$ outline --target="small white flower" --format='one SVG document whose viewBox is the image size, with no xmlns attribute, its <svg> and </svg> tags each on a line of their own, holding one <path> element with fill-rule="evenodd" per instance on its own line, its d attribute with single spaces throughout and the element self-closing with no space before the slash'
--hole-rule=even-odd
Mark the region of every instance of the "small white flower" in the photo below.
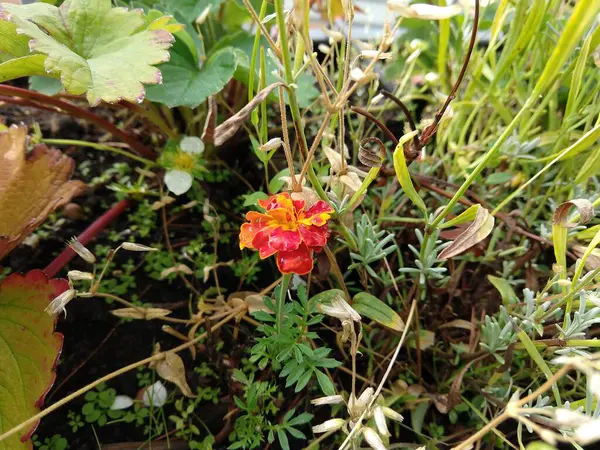
<svg viewBox="0 0 600 450">
<path fill-rule="evenodd" d="M 92 264 L 96 262 L 96 258 L 75 236 L 68 242 L 68 246 L 78 255 L 87 262 Z"/>
<path fill-rule="evenodd" d="M 68 279 L 72 281 L 90 280 L 94 279 L 92 273 L 79 271 L 77 270 L 70 270 L 72 271 L 68 271 L 67 275 Z"/>
<path fill-rule="evenodd" d="M 383 436 L 389 436 L 391 435 L 387 427 L 386 421 L 386 417 L 383 411 L 382 407 L 379 406 L 374 409 L 373 415 L 378 432 Z"/>
<path fill-rule="evenodd" d="M 394 410 L 388 407 L 384 406 L 381 408 L 385 416 L 389 418 L 394 421 L 401 422 L 404 420 L 403 416 Z"/>
<path fill-rule="evenodd" d="M 340 319 L 342 321 L 350 319 L 357 322 L 361 320 L 360 315 L 340 296 L 335 296 L 332 301 L 330 305 L 323 304 L 319 304 L 317 308 L 324 314 Z"/>
<path fill-rule="evenodd" d="M 323 433 L 332 431 L 336 431 L 342 428 L 346 422 L 346 421 L 342 419 L 337 418 L 335 419 L 331 419 L 326 421 L 321 424 L 312 427 L 313 433 Z"/>
<path fill-rule="evenodd" d="M 359 417 L 371 402 L 374 394 L 374 390 L 372 387 L 368 387 L 356 400 L 355 394 L 351 394 L 348 402 L 348 410 L 350 414 L 353 418 Z"/>
<path fill-rule="evenodd" d="M 588 385 L 590 390 L 596 397 L 600 399 L 600 373 L 596 372 L 593 372 L 588 378 Z"/>
<path fill-rule="evenodd" d="M 264 144 L 259 147 L 260 150 L 265 151 L 269 151 L 277 149 L 283 145 L 283 142 L 281 138 L 272 138 Z"/>
<path fill-rule="evenodd" d="M 380 60 L 387 60 L 392 59 L 393 55 L 391 52 L 380 52 L 377 50 L 370 50 L 366 49 L 368 50 L 362 50 L 360 54 L 362 56 L 360 57 L 368 58 L 373 59 L 371 58 L 376 58 Z"/>
<path fill-rule="evenodd" d="M 389 9 L 403 17 L 427 20 L 442 20 L 451 18 L 461 13 L 462 9 L 460 5 L 456 4 L 449 6 L 439 6 L 421 3 L 409 5 L 406 5 L 406 2 L 402 0 L 388 0 L 387 4 Z"/>
<path fill-rule="evenodd" d="M 66 306 L 76 295 L 76 291 L 73 289 L 68 289 L 54 299 L 52 301 L 45 310 L 49 315 L 55 316 L 64 311 L 66 317 Z"/>
<path fill-rule="evenodd" d="M 143 403 L 147 406 L 162 407 L 166 402 L 168 395 L 167 389 L 161 381 L 156 381 L 154 384 L 146 388 L 147 389 L 143 392 L 142 399 Z"/>
<path fill-rule="evenodd" d="M 600 420 L 594 420 L 583 424 L 581 426 L 577 427 L 573 436 L 576 442 L 582 445 L 587 445 L 592 443 L 600 439 Z"/>
<path fill-rule="evenodd" d="M 365 427 L 362 432 L 365 439 L 372 449 L 376 450 L 387 450 L 381 438 L 376 431 L 369 427 Z"/>
<path fill-rule="evenodd" d="M 575 411 L 565 408 L 556 408 L 554 411 L 554 419 L 560 424 L 566 426 L 571 426 L 578 425 L 587 418 L 579 413 Z"/>
<path fill-rule="evenodd" d="M 339 404 L 344 402 L 344 398 L 340 395 L 332 395 L 330 396 L 322 397 L 311 400 L 312 405 L 318 405 Z"/>
<path fill-rule="evenodd" d="M 185 171 L 179 170 L 170 170 L 166 172 L 164 179 L 165 183 L 170 191 L 177 195 L 181 195 L 188 191 L 192 187 L 193 178 L 191 174 Z"/>
<path fill-rule="evenodd" d="M 158 249 L 147 246 L 135 243 L 129 242 L 125 242 L 121 244 L 121 247 L 125 250 L 132 251 L 141 252 L 158 251 L 156 250 Z"/>
<path fill-rule="evenodd" d="M 121 410 L 126 409 L 132 406 L 133 404 L 133 399 L 125 395 L 117 395 L 115 398 L 113 403 L 110 408 L 112 410 Z"/>
</svg>

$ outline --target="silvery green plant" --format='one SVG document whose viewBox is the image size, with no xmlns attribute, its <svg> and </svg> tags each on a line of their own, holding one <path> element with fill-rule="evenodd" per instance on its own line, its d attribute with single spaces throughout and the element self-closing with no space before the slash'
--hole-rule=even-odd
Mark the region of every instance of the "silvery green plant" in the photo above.
<svg viewBox="0 0 600 450">
<path fill-rule="evenodd" d="M 428 279 L 439 280 L 443 279 L 447 268 L 438 266 L 445 263 L 437 258 L 439 253 L 446 247 L 452 243 L 450 242 L 442 243 L 442 241 L 437 239 L 439 235 L 439 230 L 434 230 L 427 240 L 425 239 L 422 232 L 418 229 L 414 230 L 420 245 L 420 251 L 411 244 L 408 245 L 409 248 L 416 257 L 415 262 L 416 268 L 402 268 L 398 271 L 405 273 L 411 273 L 418 277 L 420 285 L 424 285 Z"/>
<path fill-rule="evenodd" d="M 379 277 L 369 265 L 381 260 L 396 250 L 397 246 L 394 241 L 394 235 L 383 230 L 379 230 L 378 226 L 372 224 L 368 215 L 363 215 L 360 221 L 356 225 L 356 233 L 350 232 L 358 246 L 358 252 L 350 252 L 353 263 L 348 267 L 351 269 L 362 267 L 373 277 L 379 279 Z"/>
<path fill-rule="evenodd" d="M 565 340 L 572 339 L 581 339 L 585 338 L 587 332 L 591 326 L 600 322 L 600 307 L 594 307 L 586 311 L 588 294 L 583 289 L 579 294 L 579 309 L 572 314 L 567 315 L 564 323 L 562 327 L 556 323 L 556 327 L 560 330 L 560 337 Z M 589 353 L 577 348 L 571 347 L 557 350 L 556 354 L 568 354 L 573 353 L 582 355 L 586 355 Z"/>
</svg>

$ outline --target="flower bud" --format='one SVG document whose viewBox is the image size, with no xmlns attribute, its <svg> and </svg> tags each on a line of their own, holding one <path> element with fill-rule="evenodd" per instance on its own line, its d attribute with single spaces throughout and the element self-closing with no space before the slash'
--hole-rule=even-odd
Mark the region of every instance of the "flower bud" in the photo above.
<svg viewBox="0 0 600 450">
<path fill-rule="evenodd" d="M 376 431 L 369 427 L 365 427 L 362 432 L 365 439 L 370 446 L 375 450 L 387 450 L 381 438 Z"/>
<path fill-rule="evenodd" d="M 50 316 L 55 316 L 61 313 L 60 312 L 64 311 L 66 316 L 66 311 L 65 307 L 76 295 L 76 291 L 73 289 L 68 289 L 53 300 L 52 301 L 45 310 Z"/>
<path fill-rule="evenodd" d="M 337 404 L 341 403 L 344 401 L 342 396 L 340 395 L 332 395 L 330 396 L 322 397 L 311 400 L 311 404 L 319 406 L 320 405 Z"/>
<path fill-rule="evenodd" d="M 384 406 L 381 408 L 385 416 L 389 418 L 394 421 L 401 422 L 404 420 L 403 416 L 394 410 L 388 407 Z"/>
<path fill-rule="evenodd" d="M 313 433 L 324 433 L 338 430 L 342 428 L 346 422 L 342 419 L 337 418 L 335 419 L 331 419 L 326 421 L 321 424 L 312 427 Z"/>
<path fill-rule="evenodd" d="M 375 408 L 373 415 L 374 419 L 378 432 L 383 436 L 389 436 L 391 435 L 387 427 L 385 415 L 381 406 Z"/>
<path fill-rule="evenodd" d="M 69 280 L 74 281 L 91 280 L 94 278 L 93 277 L 92 273 L 79 271 L 77 270 L 71 270 L 73 271 L 68 271 L 67 276 Z"/>
<path fill-rule="evenodd" d="M 123 242 L 120 247 L 124 249 L 124 250 L 140 252 L 158 251 L 158 249 L 139 244 L 134 243 L 130 242 Z"/>
<path fill-rule="evenodd" d="M 96 258 L 91 251 L 86 248 L 75 236 L 68 242 L 68 246 L 78 255 L 88 263 L 92 264 L 96 262 Z"/>
<path fill-rule="evenodd" d="M 260 150 L 265 151 L 269 151 L 277 149 L 283 144 L 283 142 L 281 138 L 272 138 L 264 144 L 259 147 Z"/>
</svg>

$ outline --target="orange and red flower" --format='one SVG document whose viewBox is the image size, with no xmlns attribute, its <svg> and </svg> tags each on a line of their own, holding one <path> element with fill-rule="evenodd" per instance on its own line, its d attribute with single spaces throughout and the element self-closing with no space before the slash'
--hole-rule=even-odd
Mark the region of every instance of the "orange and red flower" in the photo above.
<svg viewBox="0 0 600 450">
<path fill-rule="evenodd" d="M 251 211 L 246 214 L 247 223 L 242 224 L 240 235 L 240 248 L 251 248 L 259 251 L 262 260 L 277 253 L 277 265 L 282 273 L 308 274 L 313 268 L 313 251 L 320 251 L 326 243 L 329 237 L 328 222 L 334 210 L 326 202 L 319 200 L 310 209 L 305 210 L 305 201 L 292 199 L 289 193 L 280 193 L 263 200 L 259 200 L 258 204 L 265 209 L 265 213 Z"/>
</svg>

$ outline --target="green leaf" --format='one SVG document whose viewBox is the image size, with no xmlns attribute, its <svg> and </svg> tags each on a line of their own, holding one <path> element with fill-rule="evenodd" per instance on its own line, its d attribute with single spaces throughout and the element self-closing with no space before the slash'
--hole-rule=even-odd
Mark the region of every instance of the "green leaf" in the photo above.
<svg viewBox="0 0 600 450">
<path fill-rule="evenodd" d="M 284 430 L 278 428 L 277 433 L 278 439 L 282 449 L 284 450 L 288 450 L 290 449 L 289 444 L 289 442 L 286 434 Z"/>
<path fill-rule="evenodd" d="M 44 311 L 53 298 L 67 289 L 69 284 L 64 280 L 49 280 L 41 270 L 33 270 L 24 275 L 16 273 L 9 275 L 0 285 L 0 368 L 0 385 L 2 389 L 0 404 L 0 434 L 38 413 L 46 395 L 55 379 L 54 367 L 62 346 L 63 336 L 54 332 L 56 320 Z M 35 430 L 37 424 L 21 434 L 17 433 L 0 442 L 0 450 L 15 450 L 31 448 L 31 444 L 21 442 L 21 435 L 24 441 L 28 440 Z"/>
<path fill-rule="evenodd" d="M 499 292 L 502 298 L 503 305 L 506 305 L 518 303 L 518 298 L 513 289 L 510 283 L 505 278 L 496 277 L 492 275 L 488 275 L 488 279 L 492 284 Z"/>
<path fill-rule="evenodd" d="M 295 388 L 295 392 L 299 392 L 303 389 L 305 388 L 312 376 L 313 371 L 312 369 L 308 369 L 298 380 Z"/>
<path fill-rule="evenodd" d="M 152 101 L 162 103 L 171 108 L 181 106 L 193 108 L 197 107 L 209 97 L 219 92 L 232 78 L 240 59 L 240 52 L 235 50 L 231 47 L 223 48 L 210 55 L 202 67 L 199 67 L 185 45 L 178 40 L 173 48 L 170 61 L 160 66 L 163 76 L 163 84 L 147 87 L 147 98 Z"/>
<path fill-rule="evenodd" d="M 138 11 L 130 11 L 124 8 L 112 8 L 110 0 L 67 0 L 59 8 L 43 3 L 20 5 L 4 3 L 3 7 L 10 15 L 10 20 L 16 24 L 18 33 L 30 37 L 29 45 L 32 52 L 46 55 L 45 68 L 49 74 L 59 76 L 67 92 L 78 95 L 85 93 L 90 104 L 95 105 L 101 101 L 116 102 L 123 99 L 137 103 L 144 98 L 145 92 L 143 84 L 155 84 L 161 81 L 161 73 L 154 65 L 169 60 L 168 49 L 173 41 L 173 36 L 165 29 L 167 25 L 161 21 L 154 22 L 149 26 L 144 25 L 144 16 Z"/>
<path fill-rule="evenodd" d="M 354 295 L 352 306 L 360 315 L 366 317 L 379 323 L 380 324 L 397 331 L 403 331 L 405 326 L 403 321 L 395 311 L 376 297 L 366 292 L 362 292 Z"/>
<path fill-rule="evenodd" d="M 485 183 L 487 185 L 493 185 L 502 184 L 507 182 L 511 180 L 513 176 L 510 172 L 496 172 L 491 174 L 486 178 Z"/>
<path fill-rule="evenodd" d="M 257 205 L 258 200 L 265 199 L 267 199 L 269 196 L 265 193 L 261 191 L 258 191 L 251 194 L 245 195 L 244 197 L 244 201 L 243 206 L 247 207 L 248 206 L 252 206 Z"/>
<path fill-rule="evenodd" d="M 424 422 L 425 416 L 430 404 L 429 402 L 423 402 L 418 405 L 411 414 L 411 422 L 412 428 L 416 434 L 421 434 Z"/>
<path fill-rule="evenodd" d="M 290 176 L 290 174 L 289 169 L 286 168 L 281 171 L 274 176 L 273 177 L 269 183 L 268 188 L 269 193 L 274 194 L 280 191 L 284 185 L 286 183 L 280 179 L 281 177 Z"/>
<path fill-rule="evenodd" d="M 55 95 L 64 89 L 62 85 L 59 80 L 53 78 L 49 78 L 44 76 L 31 76 L 29 79 L 29 89 L 51 96 Z"/>
<path fill-rule="evenodd" d="M 339 289 L 332 289 L 325 291 L 323 291 L 311 297 L 310 301 L 319 304 L 327 304 L 331 303 L 332 299 L 339 296 L 340 297 L 345 298 L 345 295 L 343 291 Z"/>
<path fill-rule="evenodd" d="M 47 75 L 44 63 L 46 59 L 46 55 L 36 54 L 11 59 L 0 64 L 0 82 L 33 75 L 43 76 Z"/>
<path fill-rule="evenodd" d="M 466 210 L 458 216 L 446 222 L 442 223 L 439 227 L 440 229 L 444 229 L 464 223 L 469 222 L 474 220 L 480 207 L 479 203 L 471 206 Z"/>
<path fill-rule="evenodd" d="M 405 144 L 416 136 L 416 131 L 414 131 L 401 137 L 393 153 L 393 159 L 394 167 L 397 177 L 402 188 L 407 196 L 423 213 L 426 218 L 427 216 L 427 209 L 422 199 L 416 191 L 413 184 L 409 173 L 404 154 L 404 150 L 403 148 Z"/>
<path fill-rule="evenodd" d="M 317 380 L 321 389 L 324 394 L 328 396 L 335 395 L 335 389 L 333 384 L 327 375 L 323 372 L 319 370 L 315 370 Z"/>
<path fill-rule="evenodd" d="M 532 442 L 527 445 L 526 450 L 556 450 L 556 447 L 542 441 L 534 441 L 536 442 Z"/>
</svg>

